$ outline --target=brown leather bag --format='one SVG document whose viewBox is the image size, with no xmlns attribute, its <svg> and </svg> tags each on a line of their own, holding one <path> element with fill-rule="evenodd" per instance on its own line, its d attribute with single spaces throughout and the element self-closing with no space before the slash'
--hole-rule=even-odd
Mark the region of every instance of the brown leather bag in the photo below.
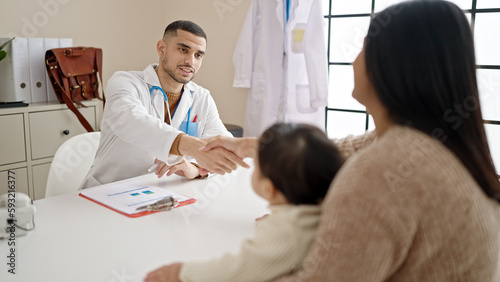
<svg viewBox="0 0 500 282">
<path fill-rule="evenodd" d="M 73 112 L 89 133 L 95 131 L 90 124 L 74 105 L 75 103 L 83 107 L 87 107 L 80 102 L 97 98 L 105 102 L 104 91 L 101 99 L 98 92 L 99 84 L 97 77 L 97 73 L 102 84 L 102 49 L 89 47 L 69 47 L 67 48 L 59 48 L 47 50 L 45 55 L 47 71 L 52 85 L 59 102 L 67 105 Z"/>
</svg>

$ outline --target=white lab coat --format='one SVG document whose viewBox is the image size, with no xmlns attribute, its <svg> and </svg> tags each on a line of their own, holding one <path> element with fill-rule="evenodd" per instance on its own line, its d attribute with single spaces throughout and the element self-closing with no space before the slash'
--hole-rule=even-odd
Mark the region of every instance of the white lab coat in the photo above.
<svg viewBox="0 0 500 282">
<path fill-rule="evenodd" d="M 250 88 L 248 97 L 244 131 L 245 136 L 258 136 L 269 126 L 277 121 L 290 122 L 299 122 L 313 124 L 324 130 L 325 109 L 328 99 L 328 78 L 326 44 L 324 30 L 324 22 L 320 0 L 291 0 L 289 20 L 285 19 L 283 0 L 253 0 L 243 25 L 233 57 L 235 71 L 233 85 L 235 87 Z M 303 40 L 299 41 L 301 30 L 303 34 Z M 286 52 L 286 59 L 282 56 Z"/>
<path fill-rule="evenodd" d="M 155 70 L 157 64 L 152 64 L 143 71 L 115 72 L 108 82 L 106 90 L 106 101 L 102 121 L 100 142 L 93 165 L 80 187 L 85 188 L 99 185 L 145 174 L 156 158 L 173 165 L 183 157 L 169 155 L 173 140 L 182 132 L 178 130 L 182 122 L 187 120 L 188 111 L 191 107 L 190 122 L 196 115 L 198 127 L 198 137 L 202 139 L 218 135 L 232 136 L 227 130 L 220 119 L 215 103 L 208 90 L 204 89 L 193 82 L 186 84 L 180 101 L 169 125 L 164 122 L 165 111 L 163 94 L 156 89 L 150 94 L 149 89 L 154 86 L 161 86 Z"/>
</svg>

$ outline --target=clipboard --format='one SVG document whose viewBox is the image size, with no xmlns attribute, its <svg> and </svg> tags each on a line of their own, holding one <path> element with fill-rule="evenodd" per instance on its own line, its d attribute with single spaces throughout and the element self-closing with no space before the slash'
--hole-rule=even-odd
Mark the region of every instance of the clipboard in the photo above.
<svg viewBox="0 0 500 282">
<path fill-rule="evenodd" d="M 108 185 L 85 189 L 80 192 L 79 196 L 126 216 L 133 218 L 155 213 L 162 211 L 163 210 L 137 210 L 147 206 L 152 205 L 166 198 L 171 197 L 176 200 L 176 205 L 172 207 L 175 208 L 180 207 L 197 202 L 195 198 L 191 198 L 156 186 L 136 186 L 126 185 L 122 184 Z"/>
</svg>

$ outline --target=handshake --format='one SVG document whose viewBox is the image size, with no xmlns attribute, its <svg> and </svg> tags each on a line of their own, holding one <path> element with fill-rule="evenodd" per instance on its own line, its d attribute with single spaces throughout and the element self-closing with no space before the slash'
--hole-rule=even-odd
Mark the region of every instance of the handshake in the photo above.
<svg viewBox="0 0 500 282">
<path fill-rule="evenodd" d="M 218 136 L 207 139 L 200 139 L 186 135 L 182 135 L 179 142 L 178 150 L 184 156 L 192 156 L 197 162 L 197 164 L 188 162 L 184 157 L 179 163 L 170 166 L 158 160 L 155 160 L 156 167 L 155 174 L 161 177 L 164 175 L 168 176 L 175 174 L 191 179 L 204 177 L 211 173 L 223 174 L 230 173 L 239 166 L 249 168 L 248 164 L 244 162 L 243 158 L 254 158 L 257 150 L 257 138 L 248 137 L 242 138 L 234 138 L 222 136 Z"/>
</svg>

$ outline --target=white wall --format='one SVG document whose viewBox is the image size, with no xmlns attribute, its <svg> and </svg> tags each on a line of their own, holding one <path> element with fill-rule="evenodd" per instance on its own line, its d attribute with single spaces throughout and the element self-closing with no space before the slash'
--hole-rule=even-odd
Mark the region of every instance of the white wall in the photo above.
<svg viewBox="0 0 500 282">
<path fill-rule="evenodd" d="M 162 37 L 164 29 L 170 22 L 180 19 L 190 20 L 200 25 L 208 35 L 207 53 L 202 67 L 194 81 L 210 90 L 218 106 L 223 122 L 243 125 L 247 94 L 246 90 L 232 87 L 233 68 L 232 63 L 232 54 L 245 16 L 251 0 L 184 0 L 180 1 L 168 0 L 18 0 L 0 0 L 0 37 L 72 37 L 76 46 L 87 46 L 103 48 L 103 73 L 105 84 L 114 71 L 121 70 L 142 70 L 150 63 L 157 62 L 158 58 L 155 50 L 156 42 Z"/>
</svg>

